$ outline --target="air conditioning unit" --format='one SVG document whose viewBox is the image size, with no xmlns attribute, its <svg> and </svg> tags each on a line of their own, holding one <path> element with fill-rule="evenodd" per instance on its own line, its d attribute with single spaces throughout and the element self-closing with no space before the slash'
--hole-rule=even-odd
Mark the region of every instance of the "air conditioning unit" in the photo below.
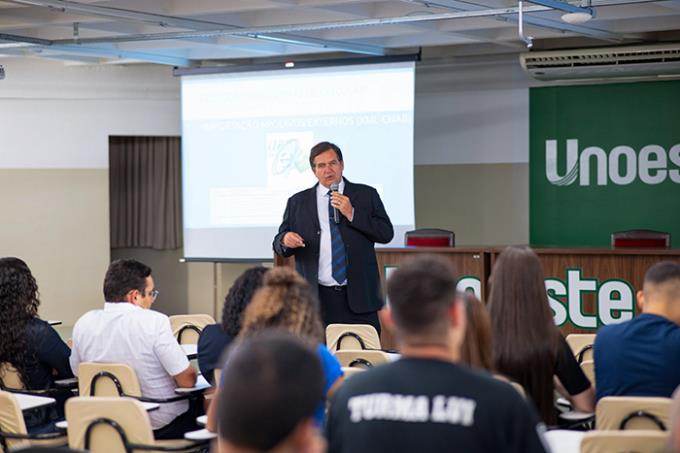
<svg viewBox="0 0 680 453">
<path fill-rule="evenodd" d="M 641 46 L 628 46 L 555 51 L 539 51 L 520 54 L 520 62 L 523 69 L 536 79 L 546 81 L 582 79 L 604 79 L 622 77 L 643 77 L 664 75 L 669 76 L 676 75 L 680 77 L 680 43 Z"/>
</svg>

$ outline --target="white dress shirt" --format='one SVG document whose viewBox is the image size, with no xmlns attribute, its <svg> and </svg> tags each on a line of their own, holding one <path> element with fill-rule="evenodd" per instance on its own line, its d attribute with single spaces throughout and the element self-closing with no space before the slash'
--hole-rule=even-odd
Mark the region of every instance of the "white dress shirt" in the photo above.
<svg viewBox="0 0 680 453">
<path fill-rule="evenodd" d="M 173 335 L 168 316 L 153 310 L 148 310 L 126 302 L 105 303 L 104 310 L 94 310 L 85 314 L 76 322 L 73 332 L 73 346 L 70 358 L 70 364 L 74 375 L 78 375 L 78 367 L 81 362 L 107 362 L 124 363 L 132 367 L 137 374 L 143 396 L 153 398 L 167 398 L 175 396 L 174 389 L 177 387 L 173 377 L 186 369 L 190 364 L 184 352 Z M 188 410 L 188 401 L 161 404 L 159 409 L 148 413 L 153 429 L 158 429 L 172 422 L 174 418 Z"/>
<path fill-rule="evenodd" d="M 317 207 L 320 229 L 320 240 L 318 282 L 324 286 L 329 286 L 346 285 L 346 280 L 343 282 L 337 282 L 332 275 L 332 252 L 331 237 L 329 221 L 329 203 L 330 195 L 328 195 L 329 189 L 318 183 L 316 192 L 317 196 Z M 339 183 L 338 192 L 343 193 L 345 185 L 344 179 Z"/>
</svg>

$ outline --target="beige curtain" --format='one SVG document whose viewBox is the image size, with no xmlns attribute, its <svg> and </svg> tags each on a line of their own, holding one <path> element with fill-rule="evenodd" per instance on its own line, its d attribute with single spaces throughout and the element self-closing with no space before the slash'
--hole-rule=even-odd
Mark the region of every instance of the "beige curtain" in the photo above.
<svg viewBox="0 0 680 453">
<path fill-rule="evenodd" d="M 150 247 L 154 249 L 175 249 L 181 247 L 181 192 L 180 137 L 109 137 L 109 164 L 111 247 Z"/>
</svg>

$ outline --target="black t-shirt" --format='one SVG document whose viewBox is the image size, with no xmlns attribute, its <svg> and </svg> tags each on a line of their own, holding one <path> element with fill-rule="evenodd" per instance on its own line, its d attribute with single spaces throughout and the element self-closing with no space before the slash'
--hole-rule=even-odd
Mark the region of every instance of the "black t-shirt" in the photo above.
<svg viewBox="0 0 680 453">
<path fill-rule="evenodd" d="M 197 356 L 199 368 L 203 376 L 212 384 L 214 384 L 214 372 L 215 368 L 222 368 L 223 364 L 219 362 L 224 351 L 232 341 L 232 337 L 227 334 L 222 328 L 220 324 L 212 324 L 204 327 L 199 337 L 197 345 Z"/>
<path fill-rule="evenodd" d="M 482 452 L 516 452 L 520 453 L 545 452 L 538 417 L 519 393 L 507 383 L 495 379 L 488 374 L 445 361 L 405 358 L 396 362 L 380 366 L 354 376 L 339 388 L 332 401 L 327 427 L 330 453 L 351 452 L 446 452 L 457 451 L 469 453 Z"/>
<path fill-rule="evenodd" d="M 69 364 L 70 349 L 63 341 L 55 330 L 45 321 L 34 318 L 27 323 L 26 340 L 26 349 L 24 357 L 24 368 L 27 375 L 27 388 L 34 390 L 40 390 L 52 387 L 55 379 L 62 379 L 74 377 Z M 54 369 L 57 375 L 52 374 Z"/>
<path fill-rule="evenodd" d="M 581 369 L 568 344 L 562 335 L 559 335 L 558 351 L 557 353 L 554 374 L 559 378 L 561 383 L 570 395 L 576 395 L 585 391 L 592 385 Z"/>
</svg>

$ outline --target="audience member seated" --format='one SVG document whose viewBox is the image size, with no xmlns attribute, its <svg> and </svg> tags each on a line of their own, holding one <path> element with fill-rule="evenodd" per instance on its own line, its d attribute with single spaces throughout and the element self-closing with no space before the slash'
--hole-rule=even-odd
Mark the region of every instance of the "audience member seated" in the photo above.
<svg viewBox="0 0 680 453">
<path fill-rule="evenodd" d="M 508 247 L 500 254 L 490 277 L 489 311 L 492 327 L 495 371 L 520 384 L 535 404 L 544 422 L 549 425 L 557 425 L 557 411 L 554 404 L 554 394 L 555 388 L 571 401 L 573 409 L 583 412 L 594 412 L 594 389 L 582 371 L 566 341 L 555 325 L 546 292 L 542 267 L 538 257 L 531 249 L 524 247 Z"/>
<path fill-rule="evenodd" d="M 265 332 L 255 337 L 247 339 L 233 346 L 229 358 L 229 366 L 225 367 L 222 377 L 222 388 L 217 402 L 219 425 L 219 453 L 292 452 L 319 453 L 325 451 L 325 443 L 313 418 L 313 413 L 323 395 L 323 371 L 316 351 L 306 343 L 290 335 L 279 332 Z"/>
<path fill-rule="evenodd" d="M 536 413 L 512 387 L 486 373 L 459 364 L 466 322 L 464 305 L 455 292 L 456 278 L 448 262 L 432 257 L 421 257 L 399 267 L 391 276 L 387 284 L 391 312 L 383 318 L 393 324 L 402 356 L 400 360 L 357 374 L 340 387 L 331 402 L 327 430 L 330 452 L 371 452 L 375 451 L 408 452 L 424 451 L 429 452 L 544 452 L 539 419 Z"/>
<path fill-rule="evenodd" d="M 646 273 L 642 290 L 637 293 L 638 306 L 642 313 L 631 320 L 615 325 L 603 326 L 598 332 L 594 346 L 597 399 L 607 396 L 649 396 L 670 397 L 680 382 L 680 264 L 672 262 L 661 262 L 652 266 Z"/>
<path fill-rule="evenodd" d="M 70 362 L 73 372 L 77 374 L 80 362 L 107 362 L 124 363 L 133 368 L 139 379 L 143 397 L 167 399 L 175 396 L 175 387 L 194 387 L 198 373 L 191 367 L 184 352 L 173 335 L 168 316 L 150 309 L 158 294 L 149 267 L 135 260 L 116 260 L 108 268 L 104 282 L 105 309 L 91 311 L 82 316 L 73 327 L 73 348 Z M 187 401 L 161 404 L 159 409 L 148 413 L 156 439 L 182 438 L 184 433 L 197 428 L 195 419 L 199 412 L 198 404 L 190 406 Z"/>
<path fill-rule="evenodd" d="M 461 349 L 461 363 L 465 364 L 471 367 L 492 372 L 493 366 L 491 323 L 488 311 L 484 304 L 471 293 L 466 291 L 462 296 L 465 303 L 465 307 L 467 323 L 464 337 Z"/>
<path fill-rule="evenodd" d="M 202 331 L 199 338 L 197 347 L 199 368 L 204 378 L 214 385 L 214 368 L 221 366 L 220 359 L 224 350 L 238 334 L 241 328 L 242 319 L 242 313 L 250 302 L 253 294 L 262 284 L 263 275 L 268 271 L 263 267 L 259 266 L 248 269 L 240 276 L 236 280 L 226 295 L 223 307 L 221 324 L 208 325 Z"/>
<path fill-rule="evenodd" d="M 668 448 L 668 453 L 680 453 L 680 385 L 674 392 L 670 418 L 670 432 Z"/>
<path fill-rule="evenodd" d="M 321 361 L 324 374 L 324 399 L 320 401 L 314 415 L 319 426 L 323 425 L 326 398 L 330 398 L 343 381 L 341 365 L 323 343 L 324 335 L 320 315 L 319 302 L 309 285 L 293 268 L 277 267 L 266 273 L 262 287 L 257 290 L 245 312 L 239 339 L 250 338 L 258 335 L 265 330 L 274 328 L 288 332 L 315 346 Z M 208 429 L 214 430 L 214 410 L 211 404 L 208 420 Z M 224 367 L 230 366 L 228 355 Z"/>
<path fill-rule="evenodd" d="M 0 363 L 8 364 L 15 368 L 25 389 L 34 390 L 46 390 L 54 387 L 54 380 L 73 377 L 69 364 L 70 349 L 62 340 L 57 332 L 45 321 L 38 318 L 38 308 L 40 304 L 37 283 L 26 263 L 18 258 L 7 257 L 0 260 Z M 42 431 L 41 426 L 63 417 L 64 402 L 70 393 L 55 391 L 51 396 L 57 397 L 56 414 L 49 410 L 34 411 L 26 417 L 27 428 L 31 433 Z"/>
</svg>

